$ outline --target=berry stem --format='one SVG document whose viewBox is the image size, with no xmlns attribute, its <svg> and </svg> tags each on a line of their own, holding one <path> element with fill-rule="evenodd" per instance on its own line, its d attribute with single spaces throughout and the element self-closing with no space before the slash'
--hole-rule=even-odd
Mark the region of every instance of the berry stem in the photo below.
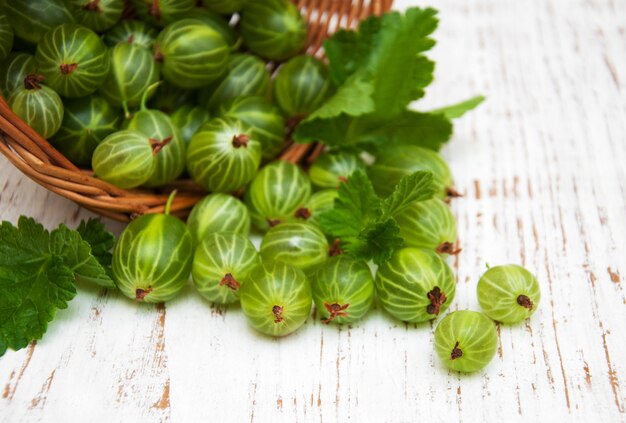
<svg viewBox="0 0 626 423">
<path fill-rule="evenodd" d="M 173 136 L 168 136 L 170 137 L 167 137 L 161 141 L 159 141 L 153 138 L 150 138 L 149 141 L 152 147 L 153 151 L 153 155 L 155 155 L 159 153 L 163 148 L 173 140 Z"/>
<path fill-rule="evenodd" d="M 174 198 L 177 193 L 177 190 L 173 190 L 170 194 L 166 203 L 164 213 L 165 215 L 169 215 Z"/>
<path fill-rule="evenodd" d="M 149 286 L 146 290 L 139 288 L 136 289 L 136 300 L 139 301 L 143 301 L 146 296 L 152 292 L 152 288 L 150 287 Z"/>
<path fill-rule="evenodd" d="M 451 352 L 450 357 L 451 360 L 454 360 L 458 358 L 462 357 L 463 353 L 462 351 L 459 347 L 459 342 L 457 341 L 454 347 Z"/>
<path fill-rule="evenodd" d="M 437 285 L 427 294 L 427 298 L 432 302 L 427 307 L 427 312 L 436 316 L 439 314 L 441 306 L 446 302 L 446 296 L 444 292 L 443 293 Z"/>
<path fill-rule="evenodd" d="M 299 207 L 294 214 L 295 217 L 298 218 L 305 220 L 309 219 L 311 216 L 311 210 L 305 207 Z"/>
<path fill-rule="evenodd" d="M 284 306 L 274 305 L 272 309 L 272 311 L 275 317 L 274 323 L 279 323 L 283 321 L 284 321 L 284 316 L 283 318 L 282 314 L 284 311 Z"/>
<path fill-rule="evenodd" d="M 244 134 L 238 134 L 240 135 L 235 135 L 232 140 L 232 144 L 234 148 L 247 147 L 249 142 L 250 138 L 248 135 Z"/>
<path fill-rule="evenodd" d="M 69 64 L 62 64 L 59 66 L 60 70 L 63 75 L 67 75 L 70 74 L 76 70 L 78 66 L 78 63 L 73 63 Z"/>
<path fill-rule="evenodd" d="M 45 79 L 46 78 L 42 75 L 30 74 L 25 77 L 24 82 L 25 89 L 30 90 L 36 89 L 35 90 L 41 89 L 41 87 L 40 83 L 44 81 Z"/>
<path fill-rule="evenodd" d="M 82 6 L 83 9 L 87 11 L 94 12 L 102 13 L 102 9 L 99 6 L 100 0 L 92 0 L 92 1 Z"/>
<path fill-rule="evenodd" d="M 526 308 L 530 311 L 532 311 L 533 305 L 533 303 L 531 299 L 527 296 L 522 294 L 517 297 L 517 303 L 521 306 Z"/>
<path fill-rule="evenodd" d="M 329 313 L 329 317 L 326 319 L 322 319 L 321 322 L 325 324 L 329 323 L 337 317 L 341 316 L 342 317 L 347 317 L 348 313 L 345 310 L 350 306 L 347 304 L 341 305 L 337 303 L 330 304 L 324 303 L 325 308 Z"/>
<path fill-rule="evenodd" d="M 226 273 L 224 277 L 222 278 L 220 282 L 220 286 L 226 286 L 231 289 L 231 290 L 236 291 L 239 289 L 240 285 L 237 280 L 233 277 L 231 273 Z"/>
</svg>

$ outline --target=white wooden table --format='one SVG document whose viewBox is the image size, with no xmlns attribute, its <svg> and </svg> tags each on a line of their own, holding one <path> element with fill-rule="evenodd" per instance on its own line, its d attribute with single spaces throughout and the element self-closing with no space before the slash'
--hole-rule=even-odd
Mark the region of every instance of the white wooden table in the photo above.
<svg viewBox="0 0 626 423">
<path fill-rule="evenodd" d="M 423 107 L 435 107 L 482 92 L 489 101 L 457 123 L 454 139 L 445 150 L 464 198 L 454 201 L 463 251 L 453 263 L 459 289 L 452 309 L 479 309 L 474 288 L 486 264 L 519 263 L 535 272 L 542 286 L 543 302 L 529 323 L 499 327 L 499 353 L 488 367 L 478 374 L 464 376 L 444 370 L 432 351 L 434 325 L 402 325 L 376 310 L 363 323 L 339 330 L 310 319 L 295 335 L 276 340 L 261 337 L 248 328 L 239 308 L 214 309 L 190 289 L 164 307 L 137 305 L 113 292 L 82 286 L 68 309 L 60 312 L 42 341 L 0 358 L 0 421 L 179 422 L 206 421 L 353 421 L 357 422 L 410 421 L 626 421 L 626 300 L 624 291 L 626 266 L 626 4 L 624 0 L 444 0 L 436 2 L 441 19 L 434 56 L 438 63 L 436 80 Z M 0 219 L 15 221 L 20 214 L 32 215 L 52 228 L 62 221 L 72 225 L 91 214 L 32 183 L 0 157 Z M 415 2 L 398 2 L 397 9 Z M 116 232 L 122 227 L 109 221 Z"/>
</svg>

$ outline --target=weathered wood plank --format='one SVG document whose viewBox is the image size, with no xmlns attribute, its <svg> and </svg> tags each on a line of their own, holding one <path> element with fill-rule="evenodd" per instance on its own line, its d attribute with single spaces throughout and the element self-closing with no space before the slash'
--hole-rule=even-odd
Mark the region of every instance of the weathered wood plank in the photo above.
<svg viewBox="0 0 626 423">
<path fill-rule="evenodd" d="M 536 272 L 544 295 L 539 309 L 530 321 L 516 326 L 499 325 L 499 352 L 484 372 L 462 376 L 444 370 L 433 354 L 433 325 L 404 325 L 377 310 L 359 325 L 338 329 L 322 325 L 312 317 L 298 334 L 277 341 L 252 332 L 237 307 L 224 310 L 209 306 L 189 286 L 182 295 L 164 307 L 138 306 L 114 293 L 83 286 L 68 309 L 61 311 L 43 340 L 19 352 L 10 352 L 0 359 L 0 421 L 56 421 L 63 418 L 110 421 L 358 421 L 417 421 L 428 415 L 437 420 L 481 421 L 520 420 L 626 421 L 626 297 L 624 292 L 626 221 L 626 23 L 626 3 L 608 0 L 566 1 L 443 0 L 434 5 L 442 11 L 434 57 L 438 63 L 436 81 L 421 107 L 425 109 L 481 93 L 489 98 L 480 108 L 457 123 L 454 140 L 445 150 L 464 198 L 453 201 L 463 252 L 450 262 L 456 272 L 458 293 L 452 309 L 479 309 L 474 289 L 486 264 L 521 263 Z M 91 214 L 31 183 L 0 157 L 0 218 L 15 221 L 22 212 L 53 226 L 62 221 L 72 225 Z M 397 1 L 399 9 L 416 2 Z"/>
</svg>

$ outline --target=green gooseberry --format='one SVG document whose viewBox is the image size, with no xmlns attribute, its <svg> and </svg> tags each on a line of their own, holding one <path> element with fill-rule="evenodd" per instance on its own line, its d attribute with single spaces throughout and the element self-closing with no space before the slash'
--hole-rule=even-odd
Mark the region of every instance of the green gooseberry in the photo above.
<svg viewBox="0 0 626 423">
<path fill-rule="evenodd" d="M 178 87 L 190 89 L 202 87 L 214 81 L 221 76 L 226 69 L 229 55 L 229 47 L 219 33 L 198 19 L 182 19 L 166 26 L 156 39 L 155 56 L 162 65 L 161 70 L 165 80 Z"/>
<path fill-rule="evenodd" d="M 77 23 L 97 32 L 103 32 L 111 28 L 121 19 L 124 8 L 124 0 L 65 0 L 68 6 L 76 19 Z"/>
<path fill-rule="evenodd" d="M 151 177 L 156 165 L 155 157 L 159 143 L 151 143 L 149 137 L 138 131 L 122 130 L 108 136 L 95 148 L 92 159 L 92 167 L 94 171 L 94 175 L 120 188 L 127 189 L 142 185 Z"/>
<path fill-rule="evenodd" d="M 175 217 L 168 214 L 173 196 L 170 196 L 164 214 L 148 214 L 140 216 L 129 223 L 122 233 L 113 251 L 112 264 L 112 269 L 114 280 L 120 291 L 126 296 L 139 302 L 154 303 L 160 303 L 172 299 L 180 292 L 187 282 L 192 269 L 193 253 L 192 237 L 184 223 Z"/>
<path fill-rule="evenodd" d="M 541 299 L 540 287 L 535 276 L 526 269 L 517 265 L 502 265 L 489 268 L 481 277 L 477 286 L 477 294 L 479 303 L 485 314 L 495 321 L 506 323 L 517 323 L 529 318 L 536 310 Z"/>
<path fill-rule="evenodd" d="M 224 17 L 217 13 L 200 7 L 195 7 L 186 17 L 200 20 L 220 34 L 229 47 L 234 48 L 237 46 L 239 40 L 239 36 L 235 28 L 229 25 L 229 21 Z"/>
<path fill-rule="evenodd" d="M 473 311 L 462 310 L 449 313 L 437 326 L 435 333 L 435 350 L 440 359 L 446 367 L 452 370 L 467 373 L 475 372 L 485 367 L 493 358 L 497 350 L 498 338 L 495 324 L 483 313 Z"/>
<path fill-rule="evenodd" d="M 389 260 L 381 265 L 378 269 L 375 280 L 378 297 L 384 309 L 391 315 L 399 320 L 409 322 L 423 322 L 433 319 L 446 310 L 454 299 L 455 291 L 455 280 L 451 269 L 439 255 L 433 251 L 422 249 L 407 247 L 395 251 Z"/>
<path fill-rule="evenodd" d="M 96 33 L 84 27 L 74 24 L 63 24 L 44 34 L 38 44 L 35 56 L 39 67 L 39 72 L 45 76 L 46 84 L 62 96 L 71 98 L 82 97 L 94 93 L 103 83 L 109 71 L 110 64 L 106 46 Z"/>
<path fill-rule="evenodd" d="M 118 130 L 121 118 L 117 110 L 99 96 L 93 95 L 91 96 L 65 101 L 63 121 L 59 130 L 52 138 L 51 142 L 55 148 L 75 164 L 81 166 L 90 166 L 93 153 L 98 144 L 110 134 Z"/>
<path fill-rule="evenodd" d="M 300 269 L 282 262 L 275 262 L 268 264 L 262 264 L 259 268 L 252 271 L 250 276 L 240 288 L 240 300 L 243 312 L 251 326 L 262 333 L 271 336 L 284 336 L 293 332 L 303 325 L 308 317 L 312 306 L 312 296 L 311 287 L 305 275 Z"/>
<path fill-rule="evenodd" d="M 196 0 L 131 0 L 131 4 L 141 20 L 155 26 L 162 27 L 179 20 L 185 17 L 194 7 Z"/>
<path fill-rule="evenodd" d="M 2 93 L 6 99 L 10 98 L 15 92 L 24 88 L 25 81 L 27 76 L 32 75 L 36 76 L 38 67 L 34 56 L 24 53 L 12 52 L 7 58 L 6 60 L 0 63 L 0 86 L 2 90 Z"/>
<path fill-rule="evenodd" d="M 199 103 L 207 107 L 209 111 L 214 112 L 224 103 L 240 97 L 249 96 L 257 96 L 268 97 L 269 95 L 271 80 L 271 75 L 263 61 L 257 57 L 249 54 L 232 54 L 228 60 L 226 71 L 220 78 L 202 90 L 199 97 Z"/>
<path fill-rule="evenodd" d="M 262 168 L 254 178 L 244 197 L 245 201 L 249 208 L 253 222 L 258 229 L 266 231 L 271 227 L 285 221 L 293 220 L 296 211 L 305 205 L 311 194 L 311 184 L 308 177 L 299 166 L 285 161 L 275 161 Z"/>
<path fill-rule="evenodd" d="M 65 23 L 71 23 L 75 21 L 73 16 L 63 0 L 32 0 L 24 1 L 14 0 L 14 1 L 2 1 L 3 10 L 15 32 L 16 36 L 30 43 L 36 44 L 45 33 L 58 26 Z"/>
<path fill-rule="evenodd" d="M 374 280 L 370 268 L 364 261 L 341 255 L 329 258 L 325 265 L 320 267 L 310 278 L 312 288 L 313 298 L 322 322 L 327 323 L 333 322 L 337 324 L 353 323 L 363 318 L 371 308 L 374 298 Z"/>
<path fill-rule="evenodd" d="M 251 225 L 249 213 L 247 207 L 238 199 L 230 195 L 221 193 L 215 193 L 202 198 L 192 209 L 189 215 L 187 224 L 196 244 L 200 242 L 209 235 L 219 232 L 230 232 L 240 234 L 246 236 L 249 234 Z"/>
<path fill-rule="evenodd" d="M 150 86 L 156 83 L 159 79 L 159 70 L 156 62 L 149 50 L 137 44 L 119 43 L 109 50 L 111 65 L 109 73 L 99 90 L 99 94 L 113 105 L 119 107 L 123 107 L 129 117 L 128 108 L 138 106 L 141 102 L 143 96 Z M 151 96 L 153 91 L 149 91 Z"/>
<path fill-rule="evenodd" d="M 137 45 L 151 50 L 153 48 L 157 35 L 157 31 L 143 22 L 135 20 L 123 20 L 106 32 L 103 38 L 104 41 L 107 46 L 113 47 L 121 43 L 127 43 Z"/>
<path fill-rule="evenodd" d="M 313 225 L 319 226 L 319 218 L 322 213 L 333 209 L 335 200 L 338 196 L 338 190 L 334 189 L 326 189 L 314 193 L 308 200 L 303 208 L 297 210 L 295 214 L 296 219 L 302 219 Z"/>
<path fill-rule="evenodd" d="M 310 114 L 321 106 L 331 93 L 331 84 L 326 66 L 320 60 L 308 55 L 300 55 L 292 58 L 279 68 L 274 80 L 273 86 L 274 100 L 287 117 L 303 117 Z"/>
<path fill-rule="evenodd" d="M 13 47 L 14 36 L 14 32 L 12 27 L 6 14 L 0 11 L 0 60 L 5 60 L 9 55 Z"/>
<path fill-rule="evenodd" d="M 414 202 L 394 218 L 400 227 L 400 234 L 403 239 L 406 246 L 422 248 L 434 250 L 441 254 L 456 254 L 459 250 L 455 248 L 456 236 L 456 221 L 449 207 L 445 202 L 438 198 L 435 198 L 425 201 Z"/>
<path fill-rule="evenodd" d="M 289 0 L 254 0 L 246 2 L 240 16 L 240 27 L 244 44 L 255 54 L 270 60 L 283 61 L 303 50 L 306 44 L 307 30 L 306 22 L 295 5 Z"/>
<path fill-rule="evenodd" d="M 262 149 L 262 157 L 265 159 L 274 159 L 284 147 L 285 139 L 285 120 L 278 108 L 265 98 L 257 96 L 251 96 L 247 97 L 239 97 L 229 102 L 224 103 L 220 108 L 219 113 L 221 116 L 237 118 L 250 127 L 250 134 L 261 143 Z"/>
<path fill-rule="evenodd" d="M 399 182 L 402 177 L 413 173 L 417 171 L 430 171 L 433 175 L 433 181 L 437 189 L 437 197 L 442 198 L 447 197 L 453 184 L 453 179 L 450 169 L 445 161 L 437 152 L 427 149 L 415 146 L 409 146 L 405 145 L 400 148 L 392 148 L 378 155 L 374 164 L 368 168 L 368 174 L 376 191 L 381 197 L 385 197 L 391 194 L 395 185 Z"/>
<path fill-rule="evenodd" d="M 175 180 L 185 171 L 186 145 L 179 130 L 174 124 L 168 115 L 158 110 L 147 109 L 144 103 L 140 110 L 134 114 L 130 121 L 127 122 L 127 129 L 138 131 L 146 136 L 152 144 L 157 143 L 161 143 L 157 153 L 154 157 L 155 166 L 151 175 L 142 185 L 153 187 L 162 186 Z"/>
<path fill-rule="evenodd" d="M 347 181 L 349 176 L 355 171 L 364 167 L 363 161 L 355 154 L 348 152 L 341 151 L 339 152 L 330 152 L 321 154 L 311 166 L 309 170 L 309 175 L 313 184 L 322 188 L 337 188 L 340 183 Z"/>
<path fill-rule="evenodd" d="M 192 270 L 193 281 L 200 294 L 208 301 L 219 304 L 231 304 L 238 301 L 240 287 L 245 284 L 253 271 L 261 265 L 261 261 L 255 247 L 244 235 L 227 232 L 211 233 L 204 238 L 195 251 Z"/>
<path fill-rule="evenodd" d="M 64 110 L 63 104 L 58 94 L 52 89 L 41 84 L 43 77 L 36 75 L 28 75 L 24 80 L 24 86 L 14 92 L 8 100 L 8 104 L 14 113 L 20 117 L 24 122 L 44 138 L 49 138 L 55 134 L 59 129 L 63 120 Z"/>
<path fill-rule="evenodd" d="M 214 118 L 202 126 L 192 138 L 188 148 L 187 157 L 187 165 L 190 176 L 201 186 L 211 192 L 233 192 L 245 186 L 255 176 L 261 160 L 261 144 L 249 135 L 248 129 L 241 121 L 230 118 Z"/>
<path fill-rule="evenodd" d="M 188 145 L 194 135 L 202 125 L 210 120 L 210 115 L 204 108 L 191 106 L 192 105 L 183 105 L 175 110 L 170 116 L 172 121 L 180 130 L 183 141 Z"/>
<path fill-rule="evenodd" d="M 270 228 L 263 237 L 260 248 L 260 253 L 261 257 L 264 262 L 281 261 L 288 263 L 299 268 L 308 274 L 308 273 L 322 264 L 327 260 L 329 253 L 329 246 L 326 238 L 322 232 L 315 226 L 302 222 L 286 222 Z"/>
</svg>

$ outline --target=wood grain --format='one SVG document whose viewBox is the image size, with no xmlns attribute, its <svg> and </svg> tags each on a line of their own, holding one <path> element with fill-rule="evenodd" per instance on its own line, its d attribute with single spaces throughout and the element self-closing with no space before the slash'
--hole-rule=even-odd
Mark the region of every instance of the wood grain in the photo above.
<svg viewBox="0 0 626 423">
<path fill-rule="evenodd" d="M 434 324 L 405 325 L 376 310 L 361 324 L 338 329 L 320 324 L 313 316 L 297 334 L 278 340 L 265 338 L 251 331 L 238 308 L 220 309 L 205 303 L 189 286 L 181 296 L 162 307 L 136 305 L 114 292 L 81 285 L 69 308 L 60 312 L 44 339 L 19 352 L 10 352 L 0 359 L 0 421 L 175 421 L 360 421 L 504 421 L 626 421 L 626 297 L 624 292 L 626 221 L 626 94 L 626 2 L 610 0 L 567 1 L 443 0 L 436 3 L 442 19 L 433 56 L 437 61 L 436 79 L 420 109 L 434 108 L 482 92 L 489 100 L 457 123 L 454 139 L 444 152 L 454 171 L 457 189 L 465 196 L 453 201 L 463 252 L 451 262 L 457 278 L 457 294 L 452 309 L 479 309 L 474 289 L 486 264 L 519 263 L 535 272 L 542 286 L 543 302 L 530 321 L 516 326 L 500 325 L 498 354 L 483 372 L 464 376 L 444 370 L 432 351 Z M 29 214 L 54 227 L 61 220 L 73 226 L 90 213 L 37 186 L 0 158 L 0 218 L 15 221 L 20 214 Z M 400 9 L 416 2 L 399 0 L 395 6 Z M 120 225 L 110 222 L 111 228 L 119 232 Z"/>
</svg>

